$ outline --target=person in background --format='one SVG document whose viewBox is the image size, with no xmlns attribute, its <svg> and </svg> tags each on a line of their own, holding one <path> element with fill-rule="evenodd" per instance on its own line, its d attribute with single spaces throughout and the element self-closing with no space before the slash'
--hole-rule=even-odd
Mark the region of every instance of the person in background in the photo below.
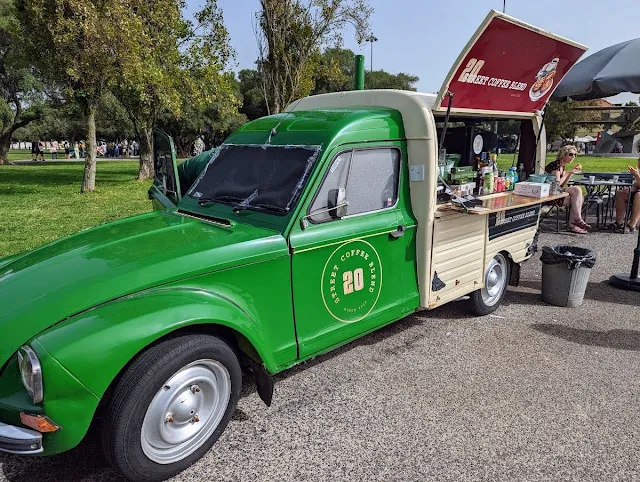
<svg viewBox="0 0 640 482">
<path fill-rule="evenodd" d="M 617 233 L 634 232 L 640 221 L 640 156 L 637 161 L 636 167 L 628 166 L 628 171 L 633 175 L 633 182 L 631 187 L 618 190 L 616 194 L 615 201 L 616 221 L 612 227 Z M 629 221 L 626 226 L 624 225 L 627 209 L 627 203 L 630 198 L 631 195 L 632 203 Z"/>
<path fill-rule="evenodd" d="M 44 156 L 45 146 L 44 142 L 40 141 L 38 141 L 37 145 L 36 162 L 38 159 L 38 155 L 43 163 L 45 160 Z"/>
<path fill-rule="evenodd" d="M 32 161 L 37 161 L 38 145 L 38 141 L 32 141 L 31 144 L 31 149 Z"/>
<path fill-rule="evenodd" d="M 50 144 L 50 149 L 51 157 L 52 161 L 54 159 L 58 160 L 57 159 L 58 142 L 56 140 L 52 140 Z"/>
<path fill-rule="evenodd" d="M 80 159 L 80 150 L 79 145 L 77 141 L 75 141 L 74 144 L 74 154 L 76 159 Z"/>
<path fill-rule="evenodd" d="M 79 148 L 80 158 L 84 158 L 85 156 L 85 146 L 84 141 L 80 141 L 79 144 Z"/>
<path fill-rule="evenodd" d="M 572 175 L 581 172 L 582 168 L 581 164 L 578 164 L 566 172 L 565 166 L 574 161 L 577 155 L 577 150 L 575 146 L 571 145 L 565 145 L 558 152 L 555 160 L 547 165 L 545 169 L 546 173 L 554 175 L 559 183 L 560 187 L 564 187 L 569 181 Z M 581 213 L 584 200 L 581 187 L 576 186 L 569 186 L 563 190 L 570 195 L 562 200 L 562 206 L 570 206 L 570 213 L 569 230 L 574 233 L 581 234 L 586 234 L 591 227 L 582 218 Z"/>
<path fill-rule="evenodd" d="M 70 147 L 68 141 L 65 140 L 64 143 L 65 158 L 68 159 L 70 158 Z"/>
</svg>

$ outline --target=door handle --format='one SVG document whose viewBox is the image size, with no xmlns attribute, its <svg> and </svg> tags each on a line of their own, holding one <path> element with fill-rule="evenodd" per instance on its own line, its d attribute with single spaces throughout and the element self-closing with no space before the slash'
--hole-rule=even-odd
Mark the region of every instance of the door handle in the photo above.
<svg viewBox="0 0 640 482">
<path fill-rule="evenodd" d="M 397 229 L 398 230 L 393 231 L 389 233 L 392 238 L 396 239 L 402 237 L 405 233 L 405 229 L 406 229 L 404 225 L 399 225 Z"/>
</svg>

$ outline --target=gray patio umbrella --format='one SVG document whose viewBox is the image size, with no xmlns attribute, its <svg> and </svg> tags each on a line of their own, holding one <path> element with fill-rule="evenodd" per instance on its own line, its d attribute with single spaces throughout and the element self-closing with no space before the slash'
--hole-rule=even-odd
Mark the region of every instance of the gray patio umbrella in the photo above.
<svg viewBox="0 0 640 482">
<path fill-rule="evenodd" d="M 564 101 L 570 98 L 577 101 L 603 98 L 615 95 L 622 92 L 640 93 L 640 38 L 624 42 L 608 47 L 593 54 L 577 63 L 562 80 L 553 94 L 551 99 Z"/>
<path fill-rule="evenodd" d="M 640 93 L 640 38 L 613 45 L 595 53 L 576 64 L 563 79 L 552 96 L 553 100 L 565 101 L 569 98 L 573 100 L 586 100 L 603 98 L 626 92 Z M 640 267 L 640 231 L 637 244 L 634 254 L 630 274 L 621 273 L 611 276 L 609 281 L 612 286 L 623 289 L 640 291 L 640 280 L 638 276 Z"/>
</svg>

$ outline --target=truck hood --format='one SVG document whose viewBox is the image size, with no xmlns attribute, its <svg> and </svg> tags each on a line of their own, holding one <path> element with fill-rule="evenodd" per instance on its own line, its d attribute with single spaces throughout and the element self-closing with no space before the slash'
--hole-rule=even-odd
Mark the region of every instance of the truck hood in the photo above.
<svg viewBox="0 0 640 482">
<path fill-rule="evenodd" d="M 0 261 L 0 331 L 3 339 L 0 345 L 0 369 L 17 349 L 31 338 L 61 320 L 100 304 L 119 297 L 166 283 L 238 265 L 261 261 L 288 254 L 287 244 L 281 234 L 270 230 L 241 224 L 225 227 L 177 214 L 155 212 L 99 226 L 62 239 L 23 255 Z"/>
</svg>

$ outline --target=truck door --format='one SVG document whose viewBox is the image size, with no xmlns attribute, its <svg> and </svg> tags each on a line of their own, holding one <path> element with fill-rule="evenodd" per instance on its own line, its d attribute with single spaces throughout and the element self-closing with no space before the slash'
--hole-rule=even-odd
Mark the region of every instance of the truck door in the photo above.
<svg viewBox="0 0 640 482">
<path fill-rule="evenodd" d="M 156 129 L 154 132 L 154 150 L 153 154 L 154 166 L 154 177 L 153 184 L 149 191 L 149 197 L 152 201 L 155 210 L 162 210 L 175 208 L 179 202 L 181 198 L 180 186 L 178 177 L 176 155 L 174 145 L 172 138 L 165 133 Z"/>
<path fill-rule="evenodd" d="M 410 309 L 404 295 L 402 277 L 407 273 L 415 276 L 414 264 L 409 271 L 406 263 L 413 263 L 413 253 L 407 254 L 410 235 L 406 237 L 400 209 L 402 151 L 399 147 L 387 145 L 361 149 L 347 149 L 335 152 L 314 197 L 308 204 L 300 224 L 291 232 L 293 294 L 297 333 L 301 358 L 324 351 L 403 316 Z"/>
</svg>

